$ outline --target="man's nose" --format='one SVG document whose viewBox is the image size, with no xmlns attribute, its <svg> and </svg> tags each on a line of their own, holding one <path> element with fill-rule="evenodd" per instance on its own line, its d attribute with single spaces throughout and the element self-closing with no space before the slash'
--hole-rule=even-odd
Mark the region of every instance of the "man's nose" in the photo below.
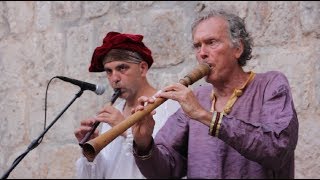
<svg viewBox="0 0 320 180">
<path fill-rule="evenodd" d="M 115 71 L 113 71 L 110 77 L 110 78 L 113 84 L 114 82 L 115 84 L 119 82 L 121 79 L 121 77 L 119 73 Z"/>
<path fill-rule="evenodd" d="M 201 45 L 201 46 L 198 53 L 201 58 L 202 59 L 206 59 L 208 56 L 208 51 L 206 46 L 205 45 Z"/>
</svg>

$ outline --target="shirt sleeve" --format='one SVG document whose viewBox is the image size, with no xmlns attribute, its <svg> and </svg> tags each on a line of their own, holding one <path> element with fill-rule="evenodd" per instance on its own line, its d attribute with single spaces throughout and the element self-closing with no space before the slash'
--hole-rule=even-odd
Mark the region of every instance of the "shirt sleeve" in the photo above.
<svg viewBox="0 0 320 180">
<path fill-rule="evenodd" d="M 274 77 L 270 79 L 263 91 L 262 104 L 259 113 L 250 113 L 253 114 L 258 114 L 247 117 L 247 119 L 240 119 L 232 115 L 227 115 L 223 117 L 219 131 L 218 138 L 219 138 L 231 146 L 246 158 L 259 163 L 262 165 L 271 169 L 278 169 L 284 166 L 292 155 L 297 144 L 298 136 L 298 119 L 295 111 L 288 81 L 284 75 L 278 72 Z"/>
<path fill-rule="evenodd" d="M 140 170 L 145 177 L 150 178 L 181 178 L 186 175 L 187 165 L 187 158 L 188 122 L 181 109 L 180 109 L 169 118 L 163 128 L 160 129 L 156 136 L 151 148 L 152 155 L 146 159 L 140 157 L 136 154 L 134 154 L 136 162 Z"/>
<path fill-rule="evenodd" d="M 80 157 L 76 162 L 76 177 L 79 179 L 103 179 L 104 177 L 104 172 L 107 164 L 106 163 L 105 165 L 106 161 L 104 161 L 102 155 L 100 154 L 98 154 L 95 158 L 93 162 L 89 162 L 84 156 Z"/>
<path fill-rule="evenodd" d="M 94 162 L 89 162 L 83 155 L 77 160 L 76 165 L 76 173 L 78 178 L 85 179 L 98 179 L 111 178 L 112 176 L 112 172 L 114 171 L 116 162 L 116 156 L 114 156 L 115 152 L 120 152 L 122 143 L 124 142 L 123 137 L 118 137 L 106 147 L 101 150 L 96 156 L 93 161 Z M 101 132 L 105 132 L 112 128 L 107 123 L 102 123 L 102 125 Z"/>
</svg>

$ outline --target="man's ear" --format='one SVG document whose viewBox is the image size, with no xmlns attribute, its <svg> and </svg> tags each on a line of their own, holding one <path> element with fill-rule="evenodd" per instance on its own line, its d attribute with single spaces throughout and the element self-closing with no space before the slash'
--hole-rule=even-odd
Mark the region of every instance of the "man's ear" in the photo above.
<svg viewBox="0 0 320 180">
<path fill-rule="evenodd" d="M 234 55 L 236 59 L 239 59 L 241 56 L 244 50 L 244 46 L 242 41 L 240 41 L 238 46 L 236 48 L 235 46 L 235 51 Z"/>
<path fill-rule="evenodd" d="M 147 72 L 149 68 L 148 69 L 148 64 L 144 61 L 143 60 L 140 64 L 140 65 L 139 69 L 142 76 L 145 77 L 146 77 Z"/>
</svg>

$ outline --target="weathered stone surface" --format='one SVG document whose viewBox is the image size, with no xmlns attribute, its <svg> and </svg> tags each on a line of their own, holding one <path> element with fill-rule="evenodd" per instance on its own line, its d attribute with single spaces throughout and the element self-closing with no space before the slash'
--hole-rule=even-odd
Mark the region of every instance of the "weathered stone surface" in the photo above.
<svg viewBox="0 0 320 180">
<path fill-rule="evenodd" d="M 248 9 L 248 4 L 251 2 L 243 1 L 199 1 L 199 3 L 197 7 L 199 8 L 201 4 L 204 5 L 203 9 L 208 9 L 212 8 L 217 9 L 221 9 L 229 11 L 238 14 L 241 18 L 246 17 L 246 16 Z M 202 9 L 201 7 L 200 9 Z"/>
<path fill-rule="evenodd" d="M 320 13 L 320 3 L 316 1 L 312 1 L 314 2 L 300 2 L 299 6 L 300 14 L 300 19 L 302 27 L 303 34 L 316 33 L 319 39 L 320 33 L 320 25 L 319 21 Z"/>
<path fill-rule="evenodd" d="M 11 33 L 25 33 L 29 31 L 31 31 L 34 12 L 33 7 L 34 9 L 34 2 L 28 1 L 20 1 L 22 2 L 14 1 L 9 1 L 11 2 L 6 2 L 7 8 L 7 21 L 9 24 Z"/>
<path fill-rule="evenodd" d="M 112 2 L 110 1 L 95 1 L 91 2 L 87 1 L 83 3 L 84 9 L 84 18 L 89 18 L 87 19 L 94 18 L 95 18 L 103 15 L 107 13 L 110 8 Z"/>
<path fill-rule="evenodd" d="M 148 81 L 158 89 L 177 82 L 193 69 L 197 63 L 191 47 L 191 24 L 194 17 L 200 12 L 209 8 L 226 9 L 238 14 L 246 20 L 248 30 L 254 38 L 253 57 L 244 69 L 256 72 L 265 72 L 271 70 L 281 71 L 286 75 L 290 84 L 300 124 L 298 145 L 296 149 L 296 178 L 317 178 L 319 173 L 320 141 L 315 137 L 320 137 L 320 90 L 320 26 L 319 15 L 320 3 L 316 1 L 303 2 L 299 1 L 289 2 L 279 1 L 258 2 L 246 1 L 242 2 L 200 1 L 183 2 L 175 1 L 143 1 L 139 2 L 127 1 L 86 2 L 76 1 L 35 1 L 0 1 L 0 106 L 1 116 L 0 137 L 0 174 L 6 172 L 13 162 L 44 129 L 45 97 L 46 88 L 51 78 L 60 75 L 97 84 L 107 84 L 105 73 L 89 73 L 88 69 L 94 49 L 102 44 L 102 40 L 108 31 L 117 31 L 127 33 L 135 33 L 144 35 L 144 42 L 152 50 L 155 61 L 148 74 Z M 46 134 L 41 144 L 29 153 L 12 172 L 8 178 L 75 178 L 75 163 L 81 152 L 73 133 L 82 119 L 95 115 L 110 99 L 113 91 L 108 84 L 105 92 L 101 97 L 87 90 L 71 105 Z M 53 79 L 48 89 L 46 127 L 53 121 L 79 91 L 79 87 L 58 79 Z M 189 88 L 193 88 L 205 83 L 203 78 Z"/>
<path fill-rule="evenodd" d="M 249 4 L 247 20 L 248 24 L 247 27 L 252 33 L 255 40 L 255 45 L 258 46 L 279 45 L 283 45 L 294 41 L 297 36 L 297 25 L 299 22 L 297 15 L 298 2 L 284 2 L 266 1 L 264 2 L 250 2 Z"/>
<path fill-rule="evenodd" d="M 78 27 L 70 28 L 68 29 L 66 39 L 67 37 L 66 52 L 66 58 L 64 63 L 66 67 L 66 73 L 70 76 L 74 77 L 74 78 L 83 76 L 83 72 L 88 72 L 88 70 L 90 64 L 93 51 L 89 48 L 91 43 L 92 43 L 92 39 L 90 34 L 93 30 L 93 26 L 89 24 L 90 25 L 86 25 Z M 88 75 L 88 73 L 84 74 Z"/>
<path fill-rule="evenodd" d="M 123 31 L 135 33 L 143 34 L 145 43 L 153 52 L 153 56 L 155 60 L 153 67 L 164 67 L 170 65 L 175 65 L 180 63 L 186 59 L 184 53 L 177 53 L 180 52 L 185 52 L 188 46 L 192 45 L 188 43 L 189 37 L 185 34 L 187 34 L 186 29 L 189 30 L 187 24 L 187 15 L 180 9 L 175 10 L 154 10 L 149 16 L 145 16 L 146 12 L 141 12 L 137 13 L 134 17 L 127 17 L 123 19 L 120 23 L 120 25 L 123 29 Z M 164 30 L 165 31 L 159 31 L 159 27 Z M 179 21 L 174 20 L 179 18 Z M 166 31 L 170 29 L 170 32 Z"/>
<path fill-rule="evenodd" d="M 148 8 L 155 2 L 152 1 L 120 1 L 118 2 L 117 3 L 117 4 L 120 14 L 132 13 L 130 12 L 134 11 L 138 11 L 143 9 Z"/>
<path fill-rule="evenodd" d="M 63 21 L 61 22 L 69 21 L 73 21 L 78 20 L 81 16 L 81 2 L 77 1 L 57 1 L 52 4 L 53 8 L 53 15 L 56 16 L 58 22 L 59 21 Z"/>
<path fill-rule="evenodd" d="M 49 1 L 38 1 L 37 3 L 36 1 L 35 19 L 35 25 L 37 30 L 42 31 L 48 29 L 52 23 L 52 19 L 50 11 L 51 11 L 51 2 Z"/>
<path fill-rule="evenodd" d="M 300 118 L 299 137 L 297 149 L 296 154 L 296 168 L 295 166 L 296 172 L 296 179 L 303 179 L 307 177 L 313 178 L 317 178 L 320 167 L 319 163 L 320 157 L 320 141 L 316 138 L 310 138 L 313 137 L 319 137 L 319 131 L 320 125 L 319 118 L 320 114 L 318 110 L 318 113 L 309 113 L 311 114 L 304 113 L 300 113 L 298 117 Z"/>
<path fill-rule="evenodd" d="M 5 18 L 7 15 L 7 11 L 6 13 L 7 8 L 6 7 L 6 3 L 2 1 L 1 3 L 0 1 L 0 41 L 9 31 L 9 23 L 8 23 L 6 18 Z"/>
</svg>

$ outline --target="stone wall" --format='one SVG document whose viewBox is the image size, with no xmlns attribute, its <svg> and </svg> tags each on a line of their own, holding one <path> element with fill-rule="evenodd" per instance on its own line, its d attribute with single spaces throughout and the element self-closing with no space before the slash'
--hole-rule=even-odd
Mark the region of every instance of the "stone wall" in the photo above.
<svg viewBox="0 0 320 180">
<path fill-rule="evenodd" d="M 89 73 L 88 68 L 94 48 L 101 45 L 102 39 L 108 31 L 116 31 L 143 34 L 145 43 L 153 50 L 155 62 L 149 73 L 148 79 L 157 89 L 176 82 L 197 64 L 191 48 L 190 26 L 194 16 L 200 11 L 211 7 L 230 10 L 245 18 L 248 30 L 254 38 L 253 58 L 245 69 L 260 72 L 271 70 L 281 71 L 287 76 L 290 83 L 300 124 L 298 145 L 296 151 L 296 178 L 319 178 L 320 163 L 320 120 L 320 60 L 320 2 L 266 2 L 245 2 L 195 1 L 191 2 L 159 1 L 143 1 L 139 2 L 123 1 L 98 1 L 94 2 L 60 1 L 53 2 L 47 1 L 1 1 L 0 6 L 0 75 L 0 106 L 1 110 L 0 143 L 0 172 L 1 176 L 9 169 L 15 159 L 26 150 L 30 143 L 43 132 L 45 121 L 45 96 L 48 83 L 53 76 L 61 75 L 98 84 L 107 83 L 104 73 Z M 46 134 L 40 145 L 28 153 L 10 174 L 9 178 L 75 178 L 75 162 L 81 151 L 73 134 L 75 128 L 79 126 L 80 120 L 93 115 L 105 103 L 109 101 L 112 91 L 109 86 L 105 95 L 99 96 L 90 91 L 85 91 L 56 122 Z M 53 121 L 79 91 L 78 87 L 54 78 L 51 82 L 47 92 L 47 110 L 46 127 Z M 204 82 L 200 79 L 194 86 Z"/>
</svg>

